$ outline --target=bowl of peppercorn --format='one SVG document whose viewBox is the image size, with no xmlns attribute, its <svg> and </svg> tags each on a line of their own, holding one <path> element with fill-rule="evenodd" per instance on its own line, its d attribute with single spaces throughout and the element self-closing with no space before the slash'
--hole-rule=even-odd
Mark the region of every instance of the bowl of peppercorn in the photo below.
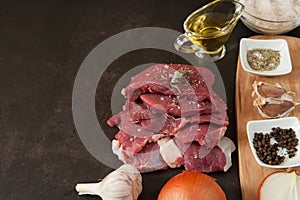
<svg viewBox="0 0 300 200">
<path fill-rule="evenodd" d="M 300 166 L 300 153 L 299 149 L 300 127 L 300 123 L 298 117 L 285 117 L 285 118 L 258 120 L 249 121 L 247 124 L 247 134 L 251 150 L 258 164 L 264 167 L 275 168 L 284 168 L 295 167 Z"/>
</svg>

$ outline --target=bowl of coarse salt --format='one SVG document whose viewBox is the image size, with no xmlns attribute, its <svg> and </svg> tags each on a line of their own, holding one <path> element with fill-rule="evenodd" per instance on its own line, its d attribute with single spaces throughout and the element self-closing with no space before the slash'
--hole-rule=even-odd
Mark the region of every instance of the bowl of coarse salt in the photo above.
<svg viewBox="0 0 300 200">
<path fill-rule="evenodd" d="M 273 35 L 278 34 L 282 34 L 290 31 L 294 29 L 300 25 L 300 1 L 290 0 L 285 0 L 284 2 L 281 0 L 238 0 L 246 7 L 241 17 L 241 21 L 250 29 L 258 33 L 265 34 Z"/>
</svg>

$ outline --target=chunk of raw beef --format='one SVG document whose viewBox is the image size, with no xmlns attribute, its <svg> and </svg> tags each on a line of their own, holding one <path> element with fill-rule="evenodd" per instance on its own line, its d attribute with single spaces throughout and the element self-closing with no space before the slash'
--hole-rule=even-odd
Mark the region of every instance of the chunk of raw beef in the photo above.
<svg viewBox="0 0 300 200">
<path fill-rule="evenodd" d="M 165 137 L 158 140 L 158 144 L 160 147 L 160 153 L 165 162 L 167 163 L 169 167 L 174 168 L 180 167 L 180 166 L 184 164 L 184 160 L 182 154 L 180 150 L 174 142 L 173 140 L 168 137 Z"/>
<path fill-rule="evenodd" d="M 201 150 L 202 146 L 195 142 L 192 143 L 183 154 L 184 156 L 184 165 L 186 170 L 198 170 L 203 172 L 224 171 L 226 172 L 231 166 L 232 165 L 231 158 L 231 153 L 235 150 L 235 146 L 233 142 L 228 138 L 226 137 L 222 137 L 218 144 L 204 157 L 201 158 Z"/>
<path fill-rule="evenodd" d="M 141 172 L 149 172 L 157 170 L 164 170 L 168 168 L 167 164 L 163 159 L 160 153 L 158 144 L 156 143 L 150 143 L 144 147 L 141 151 L 137 153 L 132 156 L 128 156 L 124 151 L 121 144 L 120 144 L 118 140 L 113 140 L 112 143 L 112 147 L 113 153 L 117 155 L 119 159 L 120 160 L 126 164 L 131 164 L 135 166 Z"/>
<path fill-rule="evenodd" d="M 192 123 L 179 130 L 177 134 L 174 136 L 179 140 L 180 140 L 184 143 L 190 143 L 194 141 L 197 141 L 200 145 L 204 145 L 207 147 L 214 147 L 221 138 L 224 135 L 227 128 L 226 126 L 216 126 L 211 124 L 205 123 L 198 124 L 196 123 Z"/>
<path fill-rule="evenodd" d="M 210 70 L 205 68 L 186 65 L 176 64 L 164 65 L 166 64 L 156 64 L 131 78 L 130 84 L 125 87 L 124 94 L 129 101 L 136 100 L 143 93 L 149 93 L 171 95 L 175 94 L 186 95 L 190 94 L 194 95 L 196 94 L 201 100 L 203 96 L 210 97 L 209 90 L 212 86 L 215 80 L 214 75 Z M 182 75 L 178 81 L 176 80 L 174 81 L 176 75 Z M 170 83 L 177 83 L 175 87 Z"/>
</svg>

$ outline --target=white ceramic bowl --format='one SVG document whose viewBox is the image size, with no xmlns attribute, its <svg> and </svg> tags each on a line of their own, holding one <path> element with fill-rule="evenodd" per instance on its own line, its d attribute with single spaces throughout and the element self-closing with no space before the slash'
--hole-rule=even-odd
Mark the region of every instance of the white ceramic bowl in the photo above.
<svg viewBox="0 0 300 200">
<path fill-rule="evenodd" d="M 255 132 L 257 132 L 270 133 L 273 126 L 274 127 L 279 127 L 283 129 L 285 129 L 292 128 L 296 133 L 296 135 L 299 141 L 300 135 L 300 125 L 299 121 L 297 117 L 287 117 L 285 118 L 260 120 L 249 121 L 247 124 L 247 134 L 251 150 L 258 164 L 264 167 L 273 168 L 286 168 L 300 166 L 300 152 L 299 145 L 296 147 L 298 150 L 293 158 L 289 158 L 287 155 L 284 161 L 284 162 L 279 165 L 269 165 L 261 161 L 258 157 L 256 153 L 256 151 L 253 144 L 253 140 Z"/>
<path fill-rule="evenodd" d="M 258 39 L 242 38 L 240 42 L 240 58 L 243 69 L 248 72 L 259 75 L 266 76 L 275 76 L 284 75 L 290 73 L 292 70 L 292 65 L 289 50 L 288 45 L 286 41 L 282 39 Z M 276 69 L 268 71 L 259 71 L 252 69 L 248 63 L 247 58 L 247 51 L 251 50 L 256 48 L 271 49 L 279 51 L 280 55 L 280 63 L 279 65 Z"/>
<path fill-rule="evenodd" d="M 246 26 L 251 30 L 258 33 L 265 34 L 274 35 L 279 34 L 283 34 L 292 30 L 299 26 L 300 22 L 300 18 L 295 18 L 291 20 L 271 20 L 263 19 L 252 14 L 244 10 L 244 11 L 241 17 L 241 20 L 244 24 Z"/>
<path fill-rule="evenodd" d="M 258 33 L 275 35 L 276 34 L 282 34 L 290 31 L 300 25 L 300 14 L 299 16 L 300 8 L 300 0 L 284 0 L 286 1 L 278 0 L 237 0 L 245 6 L 244 10 L 241 17 L 241 21 L 250 29 Z"/>
</svg>

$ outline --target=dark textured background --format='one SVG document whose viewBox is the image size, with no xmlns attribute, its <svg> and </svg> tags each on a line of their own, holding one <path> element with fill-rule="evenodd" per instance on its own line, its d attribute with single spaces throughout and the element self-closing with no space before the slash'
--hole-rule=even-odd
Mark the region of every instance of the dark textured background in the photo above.
<svg viewBox="0 0 300 200">
<path fill-rule="evenodd" d="M 123 1 L 119 0 L 90 0 L 16 1 L 1 1 L 0 12 L 0 200 L 59 199 L 65 200 L 78 199 L 100 199 L 96 197 L 86 196 L 78 197 L 73 188 L 77 182 L 95 181 L 105 176 L 111 169 L 103 165 L 86 151 L 80 140 L 75 128 L 72 116 L 72 89 L 76 74 L 83 60 L 94 47 L 110 36 L 133 28 L 150 26 L 155 27 L 162 27 L 182 31 L 182 22 L 190 12 L 203 5 L 209 1 L 183 0 L 166 1 L 162 0 L 129 0 Z M 150 62 L 181 62 L 179 58 L 164 52 L 150 50 L 131 52 L 121 57 L 113 63 L 105 73 L 105 77 L 100 80 L 97 92 L 96 107 L 98 117 L 101 124 L 111 115 L 109 98 L 102 95 L 111 92 L 115 83 L 119 77 L 133 66 Z M 234 98 L 235 72 L 240 38 L 247 37 L 255 34 L 239 22 L 227 45 L 227 55 L 217 65 L 225 83 L 230 121 L 230 125 L 226 134 L 236 142 Z M 165 182 L 180 171 L 179 169 L 143 174 L 143 183 L 144 189 L 139 199 L 145 200 L 155 200 L 160 189 Z M 226 193 L 229 200 L 237 200 L 241 199 L 238 174 L 237 151 L 233 155 L 233 166 L 227 173 L 212 173 Z M 287 34 L 294 36 L 300 35 L 299 28 Z M 113 131 L 107 127 L 106 131 Z"/>
</svg>

